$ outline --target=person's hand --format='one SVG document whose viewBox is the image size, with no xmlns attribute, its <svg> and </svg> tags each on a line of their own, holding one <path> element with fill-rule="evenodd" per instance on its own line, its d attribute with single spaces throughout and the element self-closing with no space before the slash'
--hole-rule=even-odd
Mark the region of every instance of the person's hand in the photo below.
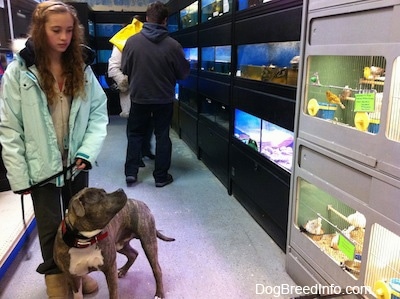
<svg viewBox="0 0 400 299">
<path fill-rule="evenodd" d="M 82 170 L 86 169 L 87 166 L 84 160 L 80 158 L 79 158 L 77 159 L 76 159 L 75 163 L 77 171 L 78 170 Z"/>
<path fill-rule="evenodd" d="M 91 163 L 88 161 L 81 158 L 77 158 L 75 162 L 76 171 L 77 170 L 88 170 L 92 168 Z"/>
</svg>

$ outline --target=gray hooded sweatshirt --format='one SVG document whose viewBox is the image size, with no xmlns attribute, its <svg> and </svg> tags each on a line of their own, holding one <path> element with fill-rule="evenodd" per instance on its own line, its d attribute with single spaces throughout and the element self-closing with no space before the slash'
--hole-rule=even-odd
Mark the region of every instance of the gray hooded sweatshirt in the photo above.
<svg viewBox="0 0 400 299">
<path fill-rule="evenodd" d="M 181 45 L 175 40 L 169 36 L 166 27 L 159 24 L 151 23 L 146 22 L 141 31 L 141 32 L 129 38 L 126 43 L 122 53 L 122 72 L 128 76 L 131 101 L 140 104 L 165 104 L 173 102 L 175 95 L 175 90 L 176 80 L 180 80 L 185 79 L 188 75 L 190 70 L 189 63 L 186 59 Z"/>
</svg>

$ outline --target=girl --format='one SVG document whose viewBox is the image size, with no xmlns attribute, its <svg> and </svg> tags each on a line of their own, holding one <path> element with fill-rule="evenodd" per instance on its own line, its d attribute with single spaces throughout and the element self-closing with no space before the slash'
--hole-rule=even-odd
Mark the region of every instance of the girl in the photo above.
<svg viewBox="0 0 400 299">
<path fill-rule="evenodd" d="M 90 56 L 86 48 L 82 47 L 83 31 L 74 8 L 62 2 L 46 1 L 37 5 L 33 13 L 29 37 L 24 48 L 15 55 L 16 59 L 8 66 L 3 78 L 3 98 L 1 102 L 0 127 L 0 141 L 3 147 L 3 158 L 11 188 L 17 194 L 31 194 L 32 198 L 43 261 L 36 270 L 44 275 L 49 298 L 67 298 L 68 290 L 64 276 L 53 261 L 53 243 L 59 225 L 71 197 L 80 190 L 88 185 L 88 171 L 95 161 L 105 137 L 108 120 L 106 104 L 106 96 L 88 64 Z M 94 292 L 97 288 L 97 282 L 86 275 L 83 281 L 83 293 Z M 74 166 L 73 171 L 67 171 L 70 165 Z"/>
</svg>

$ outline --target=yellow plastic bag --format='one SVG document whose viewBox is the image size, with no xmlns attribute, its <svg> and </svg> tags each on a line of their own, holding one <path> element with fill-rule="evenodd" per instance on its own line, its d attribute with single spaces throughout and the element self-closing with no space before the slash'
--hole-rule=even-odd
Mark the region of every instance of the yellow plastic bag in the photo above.
<svg viewBox="0 0 400 299">
<path fill-rule="evenodd" d="M 122 52 L 123 49 L 128 38 L 140 32 L 144 24 L 135 18 L 134 18 L 131 24 L 129 24 L 123 28 L 112 37 L 109 41 L 114 45 Z"/>
</svg>

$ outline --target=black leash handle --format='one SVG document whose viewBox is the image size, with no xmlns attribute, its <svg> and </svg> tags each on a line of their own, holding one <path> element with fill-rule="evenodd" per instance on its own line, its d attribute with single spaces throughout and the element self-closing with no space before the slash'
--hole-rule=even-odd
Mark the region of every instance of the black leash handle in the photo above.
<svg viewBox="0 0 400 299">
<path fill-rule="evenodd" d="M 56 178 L 61 175 L 64 175 L 65 178 L 67 172 L 73 168 L 76 164 L 74 163 L 65 168 L 61 171 L 44 180 L 37 183 L 31 186 L 28 190 L 31 190 L 36 188 Z"/>
</svg>

